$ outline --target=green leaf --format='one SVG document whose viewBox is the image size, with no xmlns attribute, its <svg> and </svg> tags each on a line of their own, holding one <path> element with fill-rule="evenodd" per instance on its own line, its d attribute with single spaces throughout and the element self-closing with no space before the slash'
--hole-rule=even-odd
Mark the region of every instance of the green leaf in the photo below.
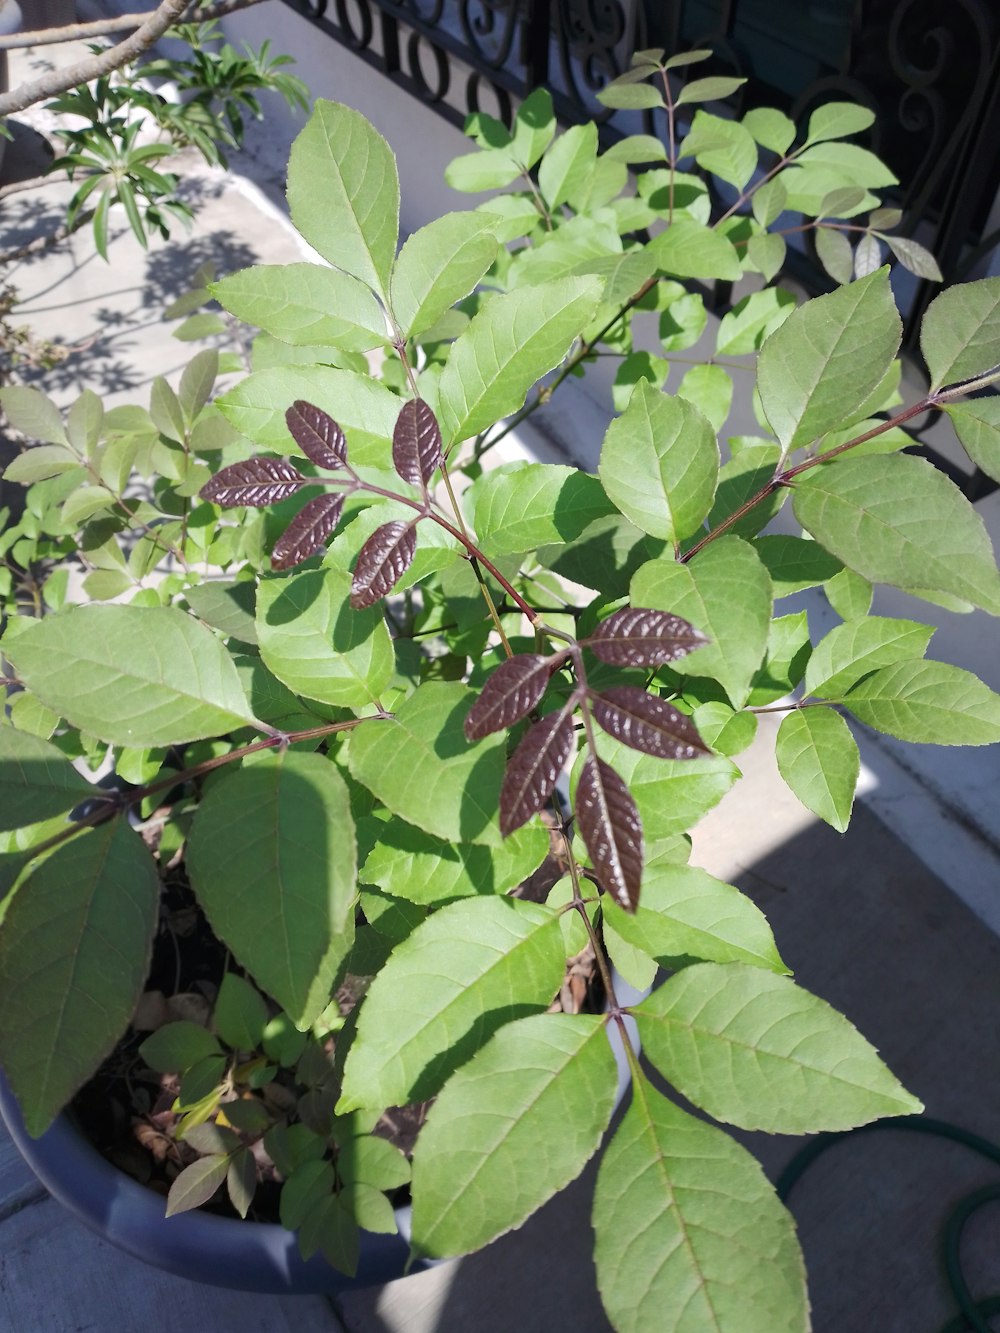
<svg viewBox="0 0 1000 1333">
<path fill-rule="evenodd" d="M 867 614 L 871 606 L 873 591 L 871 583 L 850 569 L 845 568 L 824 583 L 824 590 L 831 606 L 843 620 L 850 620 Z"/>
<path fill-rule="evenodd" d="M 395 666 L 392 646 L 380 605 L 357 611 L 350 606 L 351 575 L 340 569 L 327 568 L 260 582 L 257 599 L 257 636 L 262 660 L 271 672 L 294 692 L 327 704 L 354 708 L 371 705 L 390 680 Z"/>
<path fill-rule="evenodd" d="M 900 1085 L 869 1044 L 843 1015 L 787 978 L 740 964 L 721 966 L 709 963 L 684 968 L 633 1010 L 646 1058 L 689 1100 L 715 1118 L 748 1129 L 794 1134 L 844 1130 L 887 1116 L 920 1112 L 923 1106 Z"/>
<path fill-rule="evenodd" d="M 896 454 L 839 459 L 832 464 L 809 471 L 796 480 L 793 500 L 795 515 L 806 530 L 849 567 L 872 582 L 884 582 L 919 595 L 925 590 L 954 595 L 1000 616 L 1000 580 L 987 531 L 979 515 L 954 484 L 926 460 Z"/>
<path fill-rule="evenodd" d="M 839 832 L 845 832 L 849 822 L 860 769 L 860 757 L 855 740 L 843 718 L 832 709 L 810 707 L 791 711 L 782 721 L 776 737 L 776 759 L 779 772 L 786 784 L 806 807 Z"/>
<path fill-rule="evenodd" d="M 183 1073 L 203 1060 L 221 1054 L 218 1042 L 205 1028 L 196 1023 L 184 1020 L 168 1023 L 154 1032 L 144 1040 L 139 1048 L 139 1054 L 152 1069 L 162 1073 Z"/>
<path fill-rule="evenodd" d="M 541 1014 L 506 1025 L 450 1079 L 433 1106 L 418 1139 L 413 1168 L 413 1244 L 416 1252 L 437 1257 L 469 1253 L 524 1222 L 537 1208 L 576 1178 L 598 1147 L 614 1108 L 617 1086 L 615 1058 L 606 1033 L 606 1019 L 596 1015 Z"/>
<path fill-rule="evenodd" d="M 548 542 L 561 543 L 577 539 L 594 520 L 614 513 L 614 507 L 599 479 L 573 468 L 550 464 L 515 462 L 488 471 L 470 487 L 466 502 L 472 514 L 475 531 L 484 551 L 493 557 L 526 551 Z"/>
<path fill-rule="evenodd" d="M 758 707 L 772 703 L 787 696 L 801 681 L 812 651 L 807 615 L 805 610 L 772 619 L 764 662 L 759 672 L 755 675 L 748 701 L 749 706 Z"/>
<path fill-rule="evenodd" d="M 715 700 L 700 704 L 693 710 L 692 719 L 704 742 L 720 755 L 735 756 L 749 747 L 755 738 L 758 730 L 757 714 L 745 710 L 737 712 L 721 701 Z"/>
<path fill-rule="evenodd" d="M 235 1050 L 252 1051 L 259 1045 L 268 1019 L 268 1012 L 266 1004 L 258 991 L 236 972 L 227 971 L 222 979 L 213 1014 L 213 1022 L 216 1030 L 224 1041 Z"/>
<path fill-rule="evenodd" d="M 834 577 L 841 567 L 840 562 L 815 541 L 784 534 L 768 534 L 754 541 L 754 548 L 769 574 L 775 598 L 781 598 L 801 590 L 819 585 Z"/>
<path fill-rule="evenodd" d="M 636 385 L 641 381 L 645 381 L 655 389 L 661 389 L 670 373 L 670 362 L 655 356 L 648 352 L 640 351 L 631 353 L 622 360 L 616 373 L 612 389 L 612 398 L 615 411 L 620 414 L 625 411 Z"/>
<path fill-rule="evenodd" d="M 95 788 L 77 772 L 59 749 L 45 740 L 9 726 L 0 726 L 0 831 L 20 828 L 66 812 L 82 800 L 95 794 Z"/>
<path fill-rule="evenodd" d="M 483 192 L 489 190 L 502 189 L 522 176 L 522 168 L 507 149 L 488 149 L 459 156 L 447 164 L 444 175 L 445 182 L 454 190 L 467 193 Z"/>
<path fill-rule="evenodd" d="M 152 747 L 211 737 L 256 722 L 244 696 L 234 664 L 216 635 L 192 617 L 170 607 L 145 608 L 132 606 L 86 605 L 46 617 L 5 647 L 5 654 L 29 689 L 70 724 L 114 745 Z"/>
<path fill-rule="evenodd" d="M 36 445 L 17 455 L 6 467 L 3 473 L 4 480 L 27 486 L 59 475 L 78 467 L 83 475 L 79 457 L 69 448 L 59 445 Z"/>
<path fill-rule="evenodd" d="M 666 149 L 661 139 L 653 135 L 640 134 L 627 136 L 611 145 L 602 156 L 608 159 L 623 162 L 630 165 L 666 160 Z M 596 145 L 596 134 L 594 140 Z"/>
<path fill-rule="evenodd" d="M 850 242 L 843 231 L 830 227 L 818 226 L 814 233 L 816 253 L 824 269 L 835 282 L 842 286 L 851 283 L 854 270 L 854 257 Z"/>
<path fill-rule="evenodd" d="M 437 838 L 397 818 L 379 827 L 378 840 L 363 866 L 361 877 L 362 883 L 376 885 L 392 896 L 421 904 L 433 904 L 457 898 L 491 893 L 502 894 L 520 885 L 541 864 L 549 850 L 548 832 L 541 823 L 535 822 L 518 829 L 495 848 L 474 844 L 456 843 Z"/>
<path fill-rule="evenodd" d="M 36 388 L 19 385 L 9 385 L 0 391 L 0 404 L 11 425 L 29 440 L 48 444 L 65 446 L 69 443 L 59 410 L 53 401 Z"/>
<path fill-rule="evenodd" d="M 364 374 L 323 366 L 302 367 L 290 365 L 253 372 L 215 402 L 222 413 L 235 429 L 262 448 L 272 448 L 281 453 L 299 453 L 285 423 L 285 411 L 297 398 L 307 401 L 331 415 L 346 433 L 353 465 L 384 465 L 390 456 L 392 435 L 400 407 L 400 399 L 385 386 Z"/>
<path fill-rule="evenodd" d="M 602 1301 L 618 1333 L 707 1333 L 708 1329 L 737 1333 L 807 1333 L 810 1326 L 805 1270 L 792 1217 L 781 1204 L 754 1157 L 722 1131 L 682 1112 L 643 1080 L 635 1085 L 632 1103 L 603 1156 L 597 1182 L 593 1214 L 597 1279 Z"/>
<path fill-rule="evenodd" d="M 726 356 L 750 354 L 758 350 L 764 338 L 784 321 L 796 306 L 793 293 L 780 288 L 768 288 L 744 297 L 721 319 L 716 338 L 716 354 Z"/>
<path fill-rule="evenodd" d="M 746 245 L 746 266 L 760 272 L 768 283 L 776 276 L 784 264 L 787 247 L 784 237 L 773 233 L 751 236 Z"/>
<path fill-rule="evenodd" d="M 1000 396 L 972 399 L 945 407 L 960 441 L 974 465 L 995 481 L 1000 481 Z"/>
<path fill-rule="evenodd" d="M 452 904 L 437 911 L 400 944 L 373 982 L 361 1008 L 357 1031 L 344 1067 L 343 1093 L 336 1112 L 401 1105 L 434 1095 L 451 1073 L 468 1059 L 499 1026 L 548 1006 L 563 977 L 565 961 L 558 913 L 540 905 L 504 897 L 484 897 Z"/>
<path fill-rule="evenodd" d="M 606 917 L 602 929 L 604 944 L 609 960 L 618 973 L 637 991 L 648 991 L 652 985 L 659 969 L 659 965 L 644 948 L 637 947 L 617 933 Z"/>
<path fill-rule="evenodd" d="M 329 345 L 363 352 L 387 343 L 386 319 L 368 287 L 346 273 L 317 264 L 296 263 L 284 265 L 260 265 L 244 269 L 212 285 L 212 293 L 227 310 L 284 342 L 294 345 Z"/>
<path fill-rule="evenodd" d="M 552 140 L 556 129 L 556 122 L 551 95 L 547 88 L 540 87 L 534 89 L 522 103 L 516 112 L 511 143 L 509 150 L 525 170 L 529 169 L 537 163 Z"/>
<path fill-rule="evenodd" d="M 691 81 L 685 84 L 675 101 L 676 106 L 698 102 L 719 100 L 728 97 L 746 83 L 747 79 L 721 76 L 714 76 Z"/>
<path fill-rule="evenodd" d="M 212 785 L 195 814 L 187 844 L 186 861 L 195 892 L 215 932 L 241 964 L 303 1030 L 327 1007 L 338 966 L 353 940 L 353 909 L 356 893 L 356 848 L 347 787 L 332 763 L 323 756 L 289 750 L 269 753 Z"/>
<path fill-rule="evenodd" d="M 227 1189 L 230 1201 L 242 1219 L 245 1218 L 252 1202 L 257 1185 L 257 1172 L 255 1160 L 250 1149 L 237 1152 L 229 1161 L 227 1172 Z"/>
<path fill-rule="evenodd" d="M 591 522 L 578 539 L 567 543 L 539 548 L 538 556 L 552 572 L 612 597 L 622 597 L 627 594 L 630 578 L 643 563 L 661 555 L 665 548 L 661 541 L 649 537 L 624 518 L 616 514 Z"/>
<path fill-rule="evenodd" d="M 740 962 L 780 972 L 788 972 L 779 955 L 769 926 L 762 912 L 735 887 L 717 880 L 699 867 L 659 862 L 644 873 L 640 902 L 634 913 L 625 913 L 608 894 L 603 900 L 605 919 L 621 936 L 669 967 L 677 958 L 688 957 L 723 963 Z"/>
<path fill-rule="evenodd" d="M 188 423 L 192 423 L 209 400 L 219 371 L 219 351 L 214 348 L 208 348 L 196 353 L 183 370 L 178 391 L 178 397 L 183 412 Z"/>
<path fill-rule="evenodd" d="M 944 282 L 943 274 L 933 254 L 923 246 L 909 238 L 881 235 L 883 239 L 902 266 L 919 277 L 937 282 Z"/>
<path fill-rule="evenodd" d="M 754 108 L 745 114 L 742 121 L 743 126 L 750 131 L 756 141 L 763 147 L 779 156 L 784 155 L 794 140 L 796 131 L 794 122 L 785 114 L 773 108 Z"/>
<path fill-rule="evenodd" d="M 885 376 L 898 350 L 902 324 L 892 298 L 885 268 L 833 293 L 813 299 L 791 313 L 780 328 L 771 333 L 761 348 L 758 367 L 758 389 L 764 413 L 777 438 L 786 448 L 808 443 L 827 431 L 846 425 Z"/>
<path fill-rule="evenodd" d="M 606 106 L 614 109 L 639 110 L 662 108 L 664 104 L 662 96 L 656 88 L 647 83 L 624 83 L 612 82 L 602 89 L 596 94 L 598 100 Z"/>
<path fill-rule="evenodd" d="M 183 1169 L 171 1184 L 167 1199 L 165 1216 L 169 1217 L 200 1206 L 212 1197 L 226 1178 L 230 1160 L 228 1156 L 213 1156 L 201 1157 Z"/>
<path fill-rule="evenodd" d="M 623 259 L 622 244 L 617 225 L 585 216 L 577 216 L 563 223 L 557 230 L 547 232 L 532 245 L 521 250 L 510 266 L 508 286 L 511 290 L 584 273 L 603 273 L 607 265 L 617 265 Z M 598 315 L 598 323 L 605 323 L 603 316 Z M 647 270 L 652 273 L 654 266 L 651 261 Z"/>
<path fill-rule="evenodd" d="M 921 350 L 931 375 L 930 391 L 934 392 L 943 385 L 974 378 L 1000 364 L 1000 276 L 950 287 L 935 298 L 924 315 L 920 337 Z"/>
<path fill-rule="evenodd" d="M 528 390 L 539 378 L 560 363 L 574 340 L 594 316 L 603 284 L 594 277 L 569 277 L 500 295 L 487 302 L 454 344 L 439 385 L 439 415 L 445 443 L 453 444 L 477 434 L 523 405 Z"/>
<path fill-rule="evenodd" d="M 737 280 L 743 272 L 737 253 L 731 242 L 717 231 L 690 217 L 679 216 L 650 242 L 649 247 L 655 255 L 661 269 L 668 274 L 683 278 L 708 278 L 718 280 Z"/>
<path fill-rule="evenodd" d="M 602 446 L 599 471 L 606 493 L 625 516 L 648 534 L 676 543 L 697 532 L 711 507 L 719 470 L 719 455 L 714 430 L 698 409 L 684 398 L 667 396 L 643 379 L 635 388 L 624 413 L 610 424 Z"/>
<path fill-rule="evenodd" d="M 932 627 L 908 620 L 866 615 L 847 621 L 829 632 L 814 650 L 805 673 L 806 694 L 818 694 L 824 698 L 839 699 L 843 693 L 872 671 L 894 663 L 923 657 L 934 631 Z"/>
<path fill-rule="evenodd" d="M 353 777 L 377 796 L 394 814 L 429 833 L 448 841 L 499 843 L 497 816 L 500 784 L 505 760 L 505 742 L 502 733 L 471 745 L 465 738 L 462 724 L 476 693 L 458 682 L 429 682 L 400 704 L 393 719 L 361 727 L 352 735 L 347 758 Z"/>
<path fill-rule="evenodd" d="M 150 395 L 150 415 L 157 430 L 171 440 L 182 441 L 186 440 L 187 424 L 184 412 L 176 393 L 162 376 L 157 376 L 153 382 Z"/>
<path fill-rule="evenodd" d="M 841 174 L 848 188 L 865 190 L 883 187 L 899 183 L 897 177 L 876 155 L 854 144 L 824 142 L 807 148 L 796 160 L 803 168 L 821 167 Z M 827 217 L 835 211 L 829 208 L 822 210 Z"/>
<path fill-rule="evenodd" d="M 584 124 L 571 127 L 558 137 L 546 151 L 538 168 L 538 181 L 543 198 L 552 211 L 582 189 L 594 167 L 598 145 L 597 125 L 591 121 Z M 654 141 L 660 148 L 659 141 Z"/>
<path fill-rule="evenodd" d="M 250 581 L 245 580 L 237 582 L 223 582 L 211 581 L 186 589 L 184 593 L 185 599 L 198 617 L 214 628 L 219 629 L 227 636 L 248 644 L 256 644 L 255 608 L 256 600 L 256 585 Z"/>
<path fill-rule="evenodd" d="M 830 102 L 816 109 L 812 114 L 809 121 L 806 140 L 807 144 L 849 137 L 871 127 L 875 120 L 875 113 L 869 109 L 850 102 Z"/>
<path fill-rule="evenodd" d="M 748 184 L 756 168 L 758 159 L 758 147 L 751 133 L 739 122 L 721 118 L 699 110 L 693 117 L 691 129 L 680 146 L 681 158 L 692 156 L 702 169 L 741 190 Z M 678 99 L 678 105 L 685 101 L 685 93 L 696 85 L 688 85 Z M 732 80 L 701 80 L 701 84 L 735 82 Z M 711 100 L 705 97 L 687 100 Z"/>
<path fill-rule="evenodd" d="M 394 266 L 391 284 L 391 308 L 405 339 L 430 329 L 456 302 L 471 293 L 497 256 L 498 240 L 490 225 L 490 215 L 478 212 L 454 212 L 438 218 L 411 235 L 402 248 Z"/>
<path fill-rule="evenodd" d="M 721 431 L 728 417 L 733 397 L 733 384 L 728 371 L 719 365 L 701 364 L 691 367 L 684 375 L 677 389 L 677 397 L 686 401 L 699 410 L 709 425 L 714 438 L 716 432 Z"/>
<path fill-rule="evenodd" d="M 636 572 L 629 587 L 632 604 L 679 614 L 708 636 L 712 642 L 670 665 L 672 669 L 683 674 L 710 676 L 721 684 L 736 709 L 745 705 L 751 682 L 764 657 L 771 617 L 772 595 L 768 574 L 752 547 L 739 538 L 727 535 L 709 544 L 687 564 L 652 561 Z"/>
<path fill-rule="evenodd" d="M 866 678 L 845 696 L 844 705 L 861 721 L 877 730 L 907 741 L 951 745 L 983 745 L 1000 741 L 1000 697 L 971 672 L 941 662 L 907 661 L 882 668 Z"/>
<path fill-rule="evenodd" d="M 385 300 L 396 249 L 399 220 L 399 185 L 395 159 L 387 143 L 362 114 L 346 106 L 318 98 L 309 121 L 292 145 L 288 168 L 288 201 L 293 223 L 304 238 L 328 261 L 370 286 Z"/>
<path fill-rule="evenodd" d="M 120 819 L 113 819 L 59 847 L 34 868 L 9 901 L 0 934 L 0 1062 L 20 1104 L 26 1128 L 31 1136 L 39 1136 L 113 1048 L 129 1021 L 143 987 L 158 914 L 159 882 L 153 858 L 140 838 Z"/>
</svg>

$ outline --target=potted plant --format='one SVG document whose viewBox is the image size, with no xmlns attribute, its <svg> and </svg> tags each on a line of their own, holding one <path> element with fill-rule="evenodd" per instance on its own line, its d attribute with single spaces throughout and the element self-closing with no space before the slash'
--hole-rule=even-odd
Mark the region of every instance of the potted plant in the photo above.
<svg viewBox="0 0 1000 1333">
<path fill-rule="evenodd" d="M 201 908 L 240 970 L 236 988 L 261 1022 L 262 991 L 312 1043 L 324 1093 L 320 1153 L 290 1164 L 284 1185 L 306 1245 L 349 1267 L 358 1223 L 382 1216 L 351 1162 L 385 1108 L 433 1101 L 412 1156 L 412 1253 L 423 1258 L 467 1253 L 517 1225 L 581 1171 L 606 1136 L 619 1081 L 606 1030 L 636 1025 L 649 1063 L 692 1104 L 722 1123 L 789 1134 L 843 1128 L 920 1108 L 849 1021 L 792 981 L 763 915 L 741 893 L 688 863 L 688 829 L 732 787 L 761 710 L 784 710 L 776 752 L 783 778 L 811 811 L 843 832 L 850 817 L 860 758 L 845 716 L 908 741 L 978 745 L 1000 740 L 1000 699 L 968 671 L 925 659 L 930 627 L 869 614 L 872 583 L 887 583 L 939 604 L 1000 614 L 1000 578 L 981 519 L 950 481 L 906 448 L 905 421 L 932 407 L 946 410 L 975 462 L 996 472 L 997 400 L 968 397 L 999 377 L 998 280 L 950 288 L 929 307 L 921 338 L 931 386 L 919 404 L 896 411 L 900 325 L 880 246 L 927 274 L 934 263 L 915 243 L 886 235 L 896 221 L 871 193 L 892 175 L 851 137 L 871 124 L 869 112 L 840 102 L 817 109 L 802 135 L 774 110 L 727 121 L 700 106 L 733 91 L 734 80 L 675 80 L 706 52 L 670 59 L 652 50 L 603 94 L 610 106 L 665 110 L 667 143 L 636 135 L 601 153 L 593 124 L 557 133 L 546 93 L 528 98 L 510 131 L 484 115 L 471 119 L 477 150 L 453 163 L 448 180 L 473 191 L 525 187 L 431 222 L 397 250 L 398 186 L 392 150 L 359 113 L 321 101 L 292 149 L 288 191 L 293 223 L 329 264 L 252 268 L 210 286 L 227 311 L 263 329 L 252 373 L 209 405 L 211 366 L 195 359 L 176 393 L 158 381 L 149 414 L 99 418 L 89 398 L 64 425 L 36 396 L 4 397 L 38 440 L 13 467 L 82 539 L 66 548 L 137 570 L 121 539 L 139 526 L 149 571 L 168 553 L 175 566 L 124 604 L 94 604 L 96 563 L 89 603 L 8 621 L 1 645 L 19 689 L 0 737 L 5 907 L 0 936 L 0 1056 L 31 1134 L 40 1134 L 122 1034 L 142 990 L 161 888 L 156 860 L 140 833 L 157 821 L 159 866 L 180 854 Z M 602 1156 L 594 1208 L 598 1281 L 610 1320 L 621 1330 L 715 1326 L 741 1333 L 808 1327 L 806 1284 L 792 1220 L 745 1149 L 656 1090 L 626 1042 L 632 1097 Z M 175 1109 L 210 1150 L 172 1188 L 240 1174 L 254 1132 L 239 1129 L 257 1027 L 232 1042 L 217 1017 L 214 1032 L 162 1029 L 146 1045 L 155 1067 L 182 1075 Z M 490 466 L 500 437 L 606 352 L 619 359 L 597 475 L 535 461 Z M 806 230 L 839 288 L 802 305 L 768 285 L 746 296 L 720 322 L 714 354 L 664 392 L 670 357 L 696 343 L 707 320 L 698 281 L 776 275 L 788 235 Z M 569 955 L 590 948 L 608 1001 L 606 1013 L 548 1013 Z M 761 435 L 717 444 L 733 392 L 726 359 L 755 372 Z M 821 586 L 844 622 L 813 645 L 805 614 L 775 615 L 776 599 Z M 95 794 L 68 761 L 109 751 L 126 786 Z M 541 902 L 510 895 L 555 847 L 566 871 Z M 120 483 L 133 467 L 158 477 L 151 500 L 133 508 Z M 641 1002 L 619 995 L 610 965 L 641 986 L 663 967 L 668 979 Z M 657 316 L 662 358 L 633 346 L 646 314 Z M 765 531 L 789 498 L 799 532 Z M 360 1001 L 347 1012 L 332 998 L 346 982 Z M 653 164 L 627 193 L 627 165 Z"/>
</svg>

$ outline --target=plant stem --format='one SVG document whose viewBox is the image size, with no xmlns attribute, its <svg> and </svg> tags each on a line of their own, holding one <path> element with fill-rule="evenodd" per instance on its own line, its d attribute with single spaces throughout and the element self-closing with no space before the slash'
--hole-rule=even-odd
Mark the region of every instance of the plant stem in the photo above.
<svg viewBox="0 0 1000 1333">
<path fill-rule="evenodd" d="M 758 491 L 694 545 L 678 557 L 679 564 L 688 562 L 702 549 L 738 522 L 760 503 L 780 487 L 790 485 L 796 476 L 886 432 L 952 398 L 1000 378 L 1000 368 L 981 379 L 950 389 L 927 395 L 917 403 L 855 438 L 805 460 L 794 466 L 780 471 Z"/>
</svg>

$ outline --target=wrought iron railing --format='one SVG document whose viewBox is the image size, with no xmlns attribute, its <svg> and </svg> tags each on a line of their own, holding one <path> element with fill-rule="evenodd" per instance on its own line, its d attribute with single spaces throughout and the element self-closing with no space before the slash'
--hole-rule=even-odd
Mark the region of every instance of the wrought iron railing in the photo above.
<svg viewBox="0 0 1000 1333">
<path fill-rule="evenodd" d="M 894 201 L 905 210 L 905 227 L 934 252 L 948 282 L 976 276 L 1000 242 L 1000 230 L 987 234 L 1000 180 L 1000 4 L 995 0 L 285 0 L 363 60 L 459 126 L 470 111 L 489 110 L 510 124 L 514 106 L 537 86 L 548 85 L 563 123 L 596 118 L 607 141 L 623 132 L 595 94 L 628 66 L 632 50 L 652 45 L 674 51 L 707 46 L 715 53 L 710 71 L 747 76 L 741 110 L 757 104 L 780 105 L 799 121 L 818 103 L 842 97 L 870 106 L 876 114 L 870 144 L 903 181 Z M 918 282 L 903 294 L 907 335 L 912 348 L 922 312 L 938 288 Z M 793 256 L 797 277 L 815 292 L 829 287 L 822 269 L 807 256 Z M 663 128 L 648 111 L 644 128 L 654 133 Z"/>
</svg>

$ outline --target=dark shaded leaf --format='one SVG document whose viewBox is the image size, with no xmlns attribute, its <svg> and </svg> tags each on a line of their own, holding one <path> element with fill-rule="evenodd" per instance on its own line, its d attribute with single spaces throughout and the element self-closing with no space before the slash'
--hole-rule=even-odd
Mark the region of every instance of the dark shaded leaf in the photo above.
<svg viewBox="0 0 1000 1333">
<path fill-rule="evenodd" d="M 257 1173 L 255 1160 L 249 1149 L 236 1154 L 229 1162 L 227 1173 L 227 1189 L 231 1203 L 241 1217 L 245 1218 L 256 1191 L 257 1183 Z"/>
<path fill-rule="evenodd" d="M 647 608 L 625 607 L 601 622 L 590 637 L 584 641 L 601 660 L 612 665 L 631 666 L 657 666 L 683 657 L 710 641 L 700 631 L 678 616 Z"/>
<path fill-rule="evenodd" d="M 344 433 L 339 425 L 323 410 L 303 400 L 296 400 L 286 412 L 285 419 L 289 431 L 305 455 L 318 466 L 330 470 L 336 470 L 347 462 L 347 447 Z"/>
<path fill-rule="evenodd" d="M 388 593 L 412 562 L 416 548 L 416 534 L 413 522 L 397 520 L 379 527 L 365 543 L 358 556 L 353 577 L 350 603 L 356 610 L 368 607 Z"/>
<path fill-rule="evenodd" d="M 585 761 L 576 792 L 575 809 L 578 825 L 599 882 L 624 910 L 634 912 L 638 902 L 644 855 L 642 825 L 638 810 L 625 784 L 611 767 L 590 753 Z"/>
<path fill-rule="evenodd" d="M 529 714 L 542 698 L 552 667 L 552 658 L 537 654 L 518 654 L 501 663 L 486 681 L 478 698 L 471 708 L 464 725 L 466 739 L 477 740 L 491 733 L 513 725 Z"/>
<path fill-rule="evenodd" d="M 441 432 L 436 417 L 427 403 L 419 398 L 405 403 L 400 412 L 393 435 L 392 457 L 394 466 L 402 479 L 417 487 L 426 486 L 436 469 L 443 461 Z"/>
<path fill-rule="evenodd" d="M 295 517 L 273 548 L 271 562 L 273 569 L 279 571 L 291 568 L 323 550 L 326 540 L 337 526 L 345 498 L 340 493 L 327 493 L 309 501 Z"/>
<path fill-rule="evenodd" d="M 530 728 L 519 744 L 508 762 L 500 793 L 500 830 L 506 836 L 522 825 L 546 804 L 573 748 L 574 732 L 570 713 L 564 709 L 544 718 Z"/>
<path fill-rule="evenodd" d="M 622 686 L 606 689 L 592 698 L 591 705 L 594 718 L 611 736 L 634 749 L 665 759 L 690 759 L 709 753 L 690 718 L 665 701 L 636 686 Z"/>
<path fill-rule="evenodd" d="M 310 481 L 285 459 L 256 457 L 236 463 L 222 469 L 201 488 L 200 497 L 223 507 L 245 506 L 260 507 L 271 505 L 292 495 Z"/>
<path fill-rule="evenodd" d="M 229 1164 L 228 1156 L 209 1156 L 200 1158 L 182 1171 L 172 1183 L 167 1198 L 166 1217 L 198 1207 L 209 1200 L 226 1178 Z"/>
</svg>

